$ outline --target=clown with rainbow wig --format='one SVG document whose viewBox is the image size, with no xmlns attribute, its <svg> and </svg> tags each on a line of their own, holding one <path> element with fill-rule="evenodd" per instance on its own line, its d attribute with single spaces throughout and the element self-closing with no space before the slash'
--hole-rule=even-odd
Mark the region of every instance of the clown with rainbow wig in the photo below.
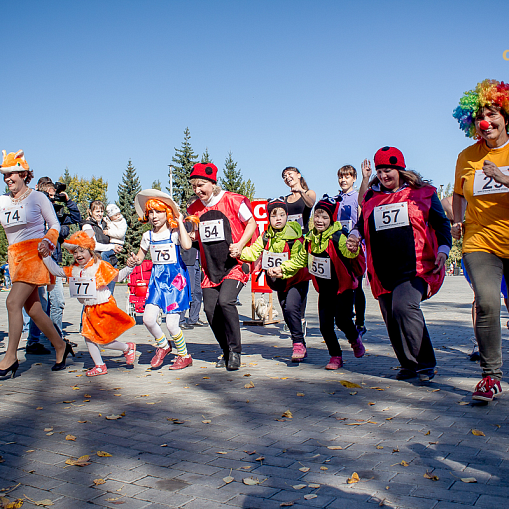
<svg viewBox="0 0 509 509">
<path fill-rule="evenodd" d="M 463 261 L 475 293 L 475 333 L 479 347 L 482 380 L 477 384 L 473 394 L 473 399 L 490 402 L 502 389 L 500 382 L 502 378 L 502 350 L 500 317 L 501 307 L 500 291 L 502 276 L 509 279 L 509 84 L 486 79 L 464 94 L 453 113 L 467 137 L 475 138 L 477 142 L 459 153 L 456 168 L 453 201 L 453 218 L 452 236 L 459 240 L 463 235 Z"/>
</svg>

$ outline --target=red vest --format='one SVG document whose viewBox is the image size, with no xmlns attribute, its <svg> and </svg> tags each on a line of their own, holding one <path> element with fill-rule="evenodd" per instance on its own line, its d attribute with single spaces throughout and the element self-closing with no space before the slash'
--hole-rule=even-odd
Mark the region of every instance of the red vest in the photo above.
<svg viewBox="0 0 509 509">
<path fill-rule="evenodd" d="M 428 283 L 428 298 L 435 294 L 442 285 L 445 274 L 445 268 L 438 274 L 433 274 L 438 247 L 435 233 L 428 224 L 429 213 L 431 206 L 431 198 L 436 191 L 435 187 L 430 186 L 414 189 L 409 186 L 394 193 L 385 193 L 374 191 L 366 194 L 362 209 L 364 232 L 367 250 L 367 269 L 373 295 L 376 299 L 382 294 L 391 292 L 394 288 L 390 287 L 418 276 Z M 374 210 L 377 206 L 407 202 L 409 225 L 385 230 L 376 231 L 374 224 Z M 379 263 L 382 258 L 384 263 Z M 405 264 L 406 270 L 402 269 Z"/>
<path fill-rule="evenodd" d="M 215 219 L 223 219 L 225 241 L 203 243 L 197 234 L 199 242 L 202 267 L 206 276 L 202 282 L 202 288 L 219 286 L 224 279 L 233 279 L 247 283 L 251 269 L 250 264 L 230 257 L 228 249 L 229 244 L 239 242 L 245 230 L 245 226 L 239 218 L 238 213 L 240 206 L 244 202 L 251 211 L 250 202 L 246 197 L 226 191 L 218 203 L 209 207 L 204 206 L 201 200 L 196 200 L 188 209 L 189 214 L 195 215 L 204 220 Z"/>
</svg>

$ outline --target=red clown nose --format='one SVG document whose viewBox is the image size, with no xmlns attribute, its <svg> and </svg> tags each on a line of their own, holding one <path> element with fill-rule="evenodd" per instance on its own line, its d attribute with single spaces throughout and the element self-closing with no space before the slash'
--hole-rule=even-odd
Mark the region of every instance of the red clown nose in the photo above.
<svg viewBox="0 0 509 509">
<path fill-rule="evenodd" d="M 479 126 L 481 130 L 485 130 L 489 128 L 490 126 L 489 122 L 485 120 L 481 120 L 483 121 L 480 121 Z"/>
</svg>

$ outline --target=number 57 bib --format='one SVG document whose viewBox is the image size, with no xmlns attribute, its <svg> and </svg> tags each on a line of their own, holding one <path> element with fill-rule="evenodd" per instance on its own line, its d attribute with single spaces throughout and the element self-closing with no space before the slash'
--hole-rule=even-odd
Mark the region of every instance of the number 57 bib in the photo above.
<svg viewBox="0 0 509 509">
<path fill-rule="evenodd" d="M 376 231 L 400 227 L 409 225 L 408 206 L 407 202 L 401 202 L 392 204 L 382 205 L 374 208 L 374 222 Z"/>
<path fill-rule="evenodd" d="M 95 299 L 97 295 L 96 282 L 95 278 L 75 277 L 69 277 L 69 289 L 71 298 L 78 298 Z"/>
</svg>

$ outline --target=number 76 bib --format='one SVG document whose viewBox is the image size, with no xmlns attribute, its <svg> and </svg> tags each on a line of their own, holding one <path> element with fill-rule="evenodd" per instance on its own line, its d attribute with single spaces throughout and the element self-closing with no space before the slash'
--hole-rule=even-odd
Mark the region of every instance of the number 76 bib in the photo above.
<svg viewBox="0 0 509 509">
<path fill-rule="evenodd" d="M 392 204 L 382 205 L 374 208 L 374 222 L 376 231 L 400 227 L 409 225 L 408 206 L 407 202 L 401 202 Z"/>
</svg>

